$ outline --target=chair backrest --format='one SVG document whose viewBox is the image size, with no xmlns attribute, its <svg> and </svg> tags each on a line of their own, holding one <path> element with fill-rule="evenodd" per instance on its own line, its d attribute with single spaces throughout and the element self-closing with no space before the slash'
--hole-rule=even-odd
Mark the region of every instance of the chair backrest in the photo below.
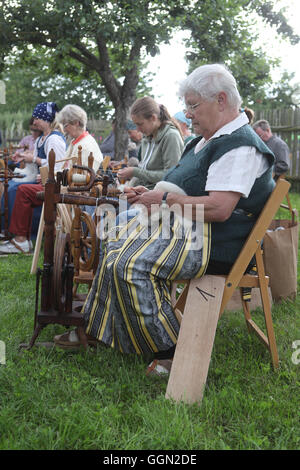
<svg viewBox="0 0 300 470">
<path fill-rule="evenodd" d="M 274 189 L 267 201 L 260 215 L 246 241 L 239 255 L 226 279 L 226 281 L 222 303 L 220 311 L 222 313 L 227 303 L 231 297 L 241 278 L 245 272 L 250 262 L 260 245 L 263 238 L 283 200 L 288 193 L 290 186 L 289 181 L 279 178 Z"/>
</svg>

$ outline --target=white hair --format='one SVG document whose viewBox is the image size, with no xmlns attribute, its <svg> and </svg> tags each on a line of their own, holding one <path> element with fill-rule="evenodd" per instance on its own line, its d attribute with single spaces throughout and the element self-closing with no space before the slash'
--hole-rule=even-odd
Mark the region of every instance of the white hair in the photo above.
<svg viewBox="0 0 300 470">
<path fill-rule="evenodd" d="M 239 109 L 241 105 L 242 101 L 241 97 L 237 88 L 236 80 L 227 68 L 220 64 L 211 64 L 207 65 L 204 65 L 197 68 L 180 84 L 179 95 L 182 97 L 188 93 L 195 93 L 201 96 L 208 101 L 213 101 L 216 95 L 222 91 L 226 93 L 228 101 L 230 107 Z"/>
<path fill-rule="evenodd" d="M 84 130 L 86 129 L 87 121 L 87 115 L 85 111 L 79 106 L 77 105 L 76 105 L 71 104 L 67 105 L 58 113 L 57 118 L 58 122 L 62 123 L 63 125 L 69 123 L 73 123 L 77 121 L 79 122 L 79 127 L 83 128 Z"/>
</svg>

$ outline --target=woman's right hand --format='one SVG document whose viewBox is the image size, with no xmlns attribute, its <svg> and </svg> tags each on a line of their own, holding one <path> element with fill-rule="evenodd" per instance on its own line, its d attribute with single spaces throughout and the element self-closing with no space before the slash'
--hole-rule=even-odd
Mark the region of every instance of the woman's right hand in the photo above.
<svg viewBox="0 0 300 470">
<path fill-rule="evenodd" d="M 128 203 L 131 204 L 138 203 L 141 195 L 142 194 L 148 191 L 148 189 L 142 186 L 130 187 L 126 187 L 125 185 L 124 190 L 124 192 L 127 198 Z"/>
<path fill-rule="evenodd" d="M 17 163 L 21 162 L 24 158 L 22 157 L 20 153 L 16 152 L 11 156 L 11 160 L 16 163 Z"/>
</svg>

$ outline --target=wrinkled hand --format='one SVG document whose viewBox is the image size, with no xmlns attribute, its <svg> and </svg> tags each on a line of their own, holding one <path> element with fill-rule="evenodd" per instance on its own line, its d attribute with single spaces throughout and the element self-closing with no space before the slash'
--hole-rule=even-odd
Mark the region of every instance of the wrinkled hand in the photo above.
<svg viewBox="0 0 300 470">
<path fill-rule="evenodd" d="M 126 195 L 128 203 L 131 204 L 139 203 L 139 200 L 142 194 L 149 191 L 148 190 L 148 189 L 142 186 L 130 187 L 126 187 L 125 185 L 124 192 Z"/>
<path fill-rule="evenodd" d="M 145 192 L 144 193 L 140 195 L 138 203 L 143 205 L 147 208 L 148 214 L 150 214 L 152 205 L 160 205 L 162 201 L 162 198 L 164 193 L 161 191 L 156 190 L 153 190 Z"/>
</svg>

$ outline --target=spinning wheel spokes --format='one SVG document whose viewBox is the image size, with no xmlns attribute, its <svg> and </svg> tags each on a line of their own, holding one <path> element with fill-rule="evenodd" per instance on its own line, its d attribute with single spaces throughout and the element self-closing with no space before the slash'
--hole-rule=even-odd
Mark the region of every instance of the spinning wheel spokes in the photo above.
<svg viewBox="0 0 300 470">
<path fill-rule="evenodd" d="M 75 267 L 76 268 L 82 271 L 90 271 L 94 269 L 97 263 L 99 244 L 96 233 L 96 227 L 93 218 L 87 213 L 79 209 L 75 211 L 75 217 L 72 222 L 71 233 L 71 244 Z"/>
<path fill-rule="evenodd" d="M 67 299 L 70 288 L 69 284 L 70 278 L 70 274 L 69 270 L 73 269 L 71 252 L 71 248 L 70 235 L 60 231 L 58 231 L 56 235 L 54 250 L 53 280 L 53 295 L 55 308 L 60 312 L 65 311 L 66 307 Z"/>
</svg>

